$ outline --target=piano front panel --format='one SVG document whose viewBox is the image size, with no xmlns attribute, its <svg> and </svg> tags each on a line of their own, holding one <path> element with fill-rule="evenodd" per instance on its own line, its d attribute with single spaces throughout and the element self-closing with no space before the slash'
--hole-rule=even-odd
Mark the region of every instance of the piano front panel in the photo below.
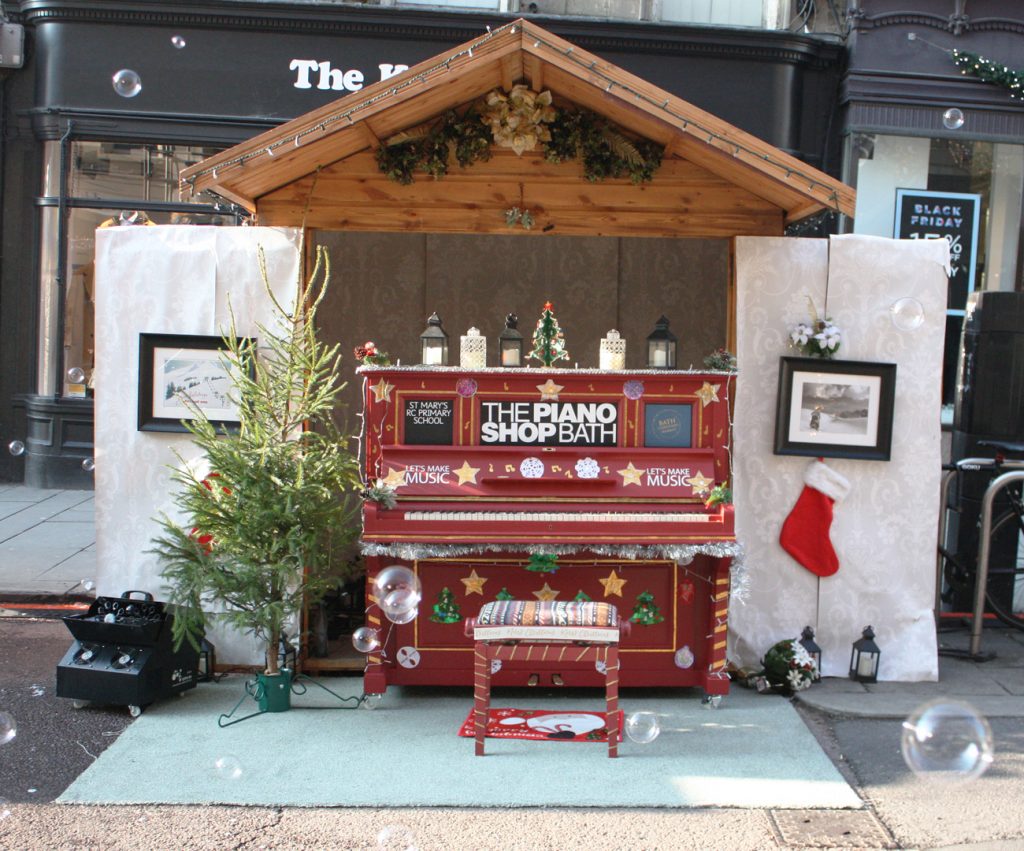
<svg viewBox="0 0 1024 851">
<path fill-rule="evenodd" d="M 495 600 L 500 592 L 518 599 L 541 599 L 539 595 L 571 600 L 581 593 L 593 600 L 616 604 L 623 619 L 632 619 L 632 631 L 621 644 L 622 685 L 702 686 L 710 693 L 722 693 L 728 682 L 708 672 L 715 659 L 716 632 L 707 627 L 717 607 L 712 599 L 719 560 L 700 556 L 684 567 L 669 560 L 624 560 L 579 556 L 558 558 L 559 569 L 553 573 L 539 573 L 526 570 L 527 556 L 503 556 L 459 559 L 428 559 L 405 563 L 418 573 L 424 589 L 418 617 L 408 625 L 383 624 L 382 637 L 388 636 L 383 674 L 387 684 L 424 685 L 431 684 L 468 685 L 472 683 L 472 641 L 464 636 L 463 619 L 476 615 L 483 604 Z M 596 671 L 559 670 L 557 654 L 541 659 L 539 653 L 535 665 L 519 665 L 515 671 L 497 672 L 494 684 L 524 686 L 530 673 L 540 673 L 542 683 L 550 685 L 550 673 L 560 673 L 567 686 L 602 686 L 604 678 Z M 677 665 L 677 653 L 685 646 L 694 657 L 690 667 Z M 381 564 L 402 563 L 389 559 L 371 559 Z"/>
</svg>

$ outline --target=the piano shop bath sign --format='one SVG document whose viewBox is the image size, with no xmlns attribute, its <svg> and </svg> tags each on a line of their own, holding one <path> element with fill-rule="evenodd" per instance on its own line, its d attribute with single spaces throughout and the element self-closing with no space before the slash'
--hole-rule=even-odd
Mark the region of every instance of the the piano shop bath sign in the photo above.
<svg viewBox="0 0 1024 851">
<path fill-rule="evenodd" d="M 481 424 L 480 443 L 487 445 L 609 446 L 617 445 L 618 417 L 618 406 L 612 403 L 542 402 L 486 402 L 481 403 Z"/>
</svg>

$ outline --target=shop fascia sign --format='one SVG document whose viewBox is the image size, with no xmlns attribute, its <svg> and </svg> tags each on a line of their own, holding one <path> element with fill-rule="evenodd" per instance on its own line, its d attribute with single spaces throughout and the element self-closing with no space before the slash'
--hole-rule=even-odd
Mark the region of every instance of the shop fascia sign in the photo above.
<svg viewBox="0 0 1024 851">
<path fill-rule="evenodd" d="M 294 74 L 293 86 L 298 89 L 312 89 L 355 92 L 363 88 L 366 83 L 366 76 L 363 71 L 357 68 L 349 68 L 333 67 L 329 60 L 304 59 L 291 59 L 289 69 Z M 408 69 L 408 65 L 402 64 L 378 63 L 379 80 L 385 80 Z"/>
</svg>

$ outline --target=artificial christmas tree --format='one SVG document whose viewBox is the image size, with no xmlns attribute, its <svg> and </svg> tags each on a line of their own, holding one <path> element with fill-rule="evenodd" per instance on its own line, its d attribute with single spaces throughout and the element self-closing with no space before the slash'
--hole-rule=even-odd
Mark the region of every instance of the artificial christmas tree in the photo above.
<svg viewBox="0 0 1024 851">
<path fill-rule="evenodd" d="M 550 367 L 557 361 L 570 358 L 565 348 L 565 342 L 558 322 L 553 312 L 553 306 L 551 302 L 546 302 L 541 316 L 538 322 L 532 338 L 533 346 L 530 357 L 540 361 L 544 367 Z"/>
</svg>

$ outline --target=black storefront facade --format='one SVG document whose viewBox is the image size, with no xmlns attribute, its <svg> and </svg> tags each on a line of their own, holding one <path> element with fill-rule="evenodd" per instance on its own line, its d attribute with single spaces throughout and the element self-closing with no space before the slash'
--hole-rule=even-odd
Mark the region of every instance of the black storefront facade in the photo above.
<svg viewBox="0 0 1024 851">
<path fill-rule="evenodd" d="M 0 434 L 4 443 L 23 441 L 24 454 L 0 453 L 0 479 L 44 487 L 91 487 L 92 397 L 104 389 L 92 386 L 92 241 L 96 227 L 159 223 L 236 225 L 245 218 L 224 199 L 201 198 L 184 205 L 177 197 L 177 171 L 213 152 L 393 74 L 510 19 L 495 13 L 428 12 L 369 6 L 327 6 L 317 3 L 258 3 L 216 2 L 146 3 L 25 0 L 7 13 L 25 28 L 25 66 L 3 71 L 3 251 L 0 275 Z M 843 46 L 836 39 L 766 31 L 537 17 L 541 25 L 834 175 L 840 169 L 836 109 L 843 62 Z"/>
</svg>

